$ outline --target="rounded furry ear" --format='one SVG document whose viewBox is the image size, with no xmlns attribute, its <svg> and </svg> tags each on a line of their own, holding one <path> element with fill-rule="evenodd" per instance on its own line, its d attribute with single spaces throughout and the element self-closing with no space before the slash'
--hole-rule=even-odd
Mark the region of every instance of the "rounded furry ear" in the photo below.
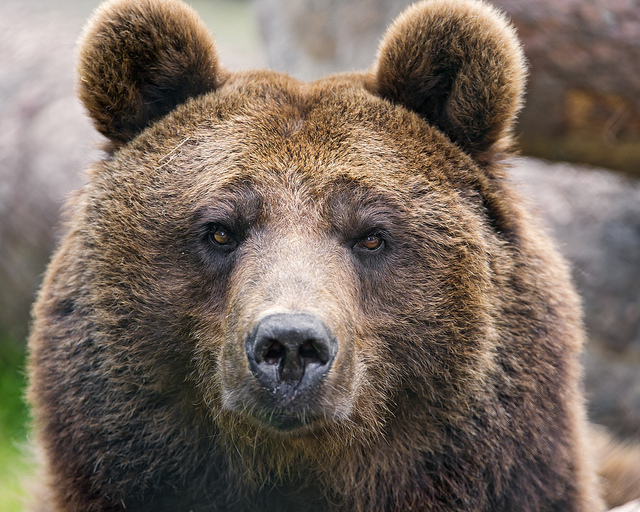
<svg viewBox="0 0 640 512">
<path fill-rule="evenodd" d="M 496 9 L 482 2 L 473 0 L 427 0 L 411 6 L 394 22 L 385 35 L 379 48 L 377 61 L 367 79 L 367 88 L 376 94 L 416 112 L 447 135 L 452 140 L 477 159 L 486 159 L 510 147 L 512 126 L 521 105 L 526 75 L 525 59 L 514 29 Z"/>
<path fill-rule="evenodd" d="M 86 26 L 79 42 L 78 83 L 79 96 L 98 130 L 113 142 L 114 148 L 130 140 L 146 127 L 190 98 L 213 90 L 221 85 L 224 75 L 219 66 L 213 39 L 204 24 L 190 7 L 178 0 L 111 0 L 98 8 Z"/>
</svg>

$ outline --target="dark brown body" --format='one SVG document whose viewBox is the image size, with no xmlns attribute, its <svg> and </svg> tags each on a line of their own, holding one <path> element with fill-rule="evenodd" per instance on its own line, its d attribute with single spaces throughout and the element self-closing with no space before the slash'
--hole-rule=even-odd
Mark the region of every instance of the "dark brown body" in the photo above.
<svg viewBox="0 0 640 512">
<path fill-rule="evenodd" d="M 517 41 L 503 20 L 485 5 L 458 1 L 424 3 L 405 14 L 385 36 L 378 62 L 369 73 L 335 76 L 308 85 L 271 71 L 229 75 L 217 65 L 212 46 L 192 12 L 176 2 L 112 2 L 95 16 L 82 41 L 80 93 L 98 129 L 111 139 L 110 155 L 91 169 L 89 182 L 70 202 L 66 235 L 52 261 L 37 305 L 31 341 L 31 393 L 52 511 L 154 510 L 598 511 L 602 509 L 584 439 L 584 421 L 578 360 L 582 342 L 579 306 L 563 264 L 549 242 L 531 223 L 503 177 L 501 163 L 522 91 L 523 67 Z M 265 316 L 301 312 L 320 320 L 336 344 L 336 354 L 318 382 L 289 395 L 258 380 L 247 358 L 247 341 Z"/>
</svg>

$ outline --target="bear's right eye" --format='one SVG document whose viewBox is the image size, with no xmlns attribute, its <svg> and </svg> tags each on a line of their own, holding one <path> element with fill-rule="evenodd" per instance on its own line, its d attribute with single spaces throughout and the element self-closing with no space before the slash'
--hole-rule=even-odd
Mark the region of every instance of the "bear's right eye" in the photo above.
<svg viewBox="0 0 640 512">
<path fill-rule="evenodd" d="M 383 242 L 381 237 L 374 235 L 369 235 L 358 242 L 358 246 L 371 251 L 375 251 L 381 247 Z"/>
<path fill-rule="evenodd" d="M 380 251 L 385 245 L 385 240 L 383 235 L 378 233 L 372 233 L 357 240 L 353 246 L 356 251 L 367 253 L 376 253 Z"/>
</svg>

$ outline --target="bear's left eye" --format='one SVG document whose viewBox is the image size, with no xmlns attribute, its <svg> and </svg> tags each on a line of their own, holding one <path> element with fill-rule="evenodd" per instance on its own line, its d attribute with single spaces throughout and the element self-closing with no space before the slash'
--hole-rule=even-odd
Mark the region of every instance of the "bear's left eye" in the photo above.
<svg viewBox="0 0 640 512">
<path fill-rule="evenodd" d="M 235 240 L 231 234 L 230 230 L 220 225 L 215 225 L 210 228 L 208 236 L 209 242 L 213 245 L 219 247 L 223 247 L 227 249 L 233 248 L 236 244 Z"/>
<path fill-rule="evenodd" d="M 231 239 L 230 234 L 229 236 L 228 232 L 221 228 L 218 228 L 212 235 L 213 239 L 216 243 L 220 245 L 224 245 L 228 243 Z"/>
</svg>

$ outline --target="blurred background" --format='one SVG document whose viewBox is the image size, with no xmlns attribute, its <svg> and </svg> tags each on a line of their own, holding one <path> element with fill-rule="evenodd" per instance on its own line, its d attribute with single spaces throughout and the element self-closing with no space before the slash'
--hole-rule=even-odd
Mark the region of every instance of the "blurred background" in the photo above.
<svg viewBox="0 0 640 512">
<path fill-rule="evenodd" d="M 513 161 L 512 179 L 525 194 L 571 264 L 573 277 L 583 297 L 589 341 L 585 357 L 585 380 L 591 420 L 609 427 L 618 437 L 640 439 L 640 8 L 637 0 L 497 0 L 493 3 L 508 13 L 521 36 L 531 68 L 526 105 L 517 128 L 522 157 Z M 22 511 L 21 500 L 28 492 L 20 483 L 31 469 L 27 438 L 28 412 L 22 400 L 24 385 L 24 353 L 31 306 L 48 258 L 60 234 L 58 223 L 60 208 L 67 194 L 82 183 L 82 173 L 88 162 L 100 157 L 100 143 L 74 94 L 74 43 L 85 21 L 99 2 L 95 0 L 0 0 L 0 511 Z M 373 62 L 378 42 L 386 26 L 411 2 L 404 0 L 191 0 L 216 37 L 222 63 L 231 70 L 269 66 L 308 81 L 331 72 L 366 68 Z"/>
</svg>

